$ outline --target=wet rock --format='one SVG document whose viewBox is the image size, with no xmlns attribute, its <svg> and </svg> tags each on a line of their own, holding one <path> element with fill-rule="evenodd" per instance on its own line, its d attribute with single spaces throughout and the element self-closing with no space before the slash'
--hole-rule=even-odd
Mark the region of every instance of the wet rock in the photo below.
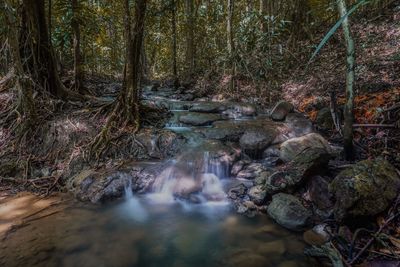
<svg viewBox="0 0 400 267">
<path fill-rule="evenodd" d="M 385 210 L 396 197 L 400 188 L 400 178 L 395 169 L 388 161 L 379 158 L 372 160 L 365 160 L 357 163 L 351 167 L 339 173 L 332 182 L 329 187 L 336 199 L 334 210 L 335 217 L 339 220 L 349 217 L 364 216 L 374 216 Z"/>
<path fill-rule="evenodd" d="M 294 111 L 294 107 L 291 103 L 284 101 L 279 101 L 272 110 L 270 116 L 273 120 L 277 121 L 281 121 L 285 120 L 286 116 L 290 113 Z"/>
<path fill-rule="evenodd" d="M 267 178 L 265 185 L 267 192 L 271 194 L 278 192 L 287 191 L 295 188 L 299 185 L 303 183 L 306 179 L 310 178 L 317 173 L 323 173 L 327 168 L 331 155 L 324 150 L 326 149 L 316 148 L 310 148 L 305 150 L 298 155 L 280 171 L 277 172 Z"/>
<path fill-rule="evenodd" d="M 279 145 L 273 145 L 275 146 L 271 146 L 266 149 L 263 153 L 263 158 L 269 158 L 273 157 L 271 158 L 279 157 L 280 155 L 280 149 Z"/>
<path fill-rule="evenodd" d="M 261 172 L 266 171 L 261 163 L 251 163 L 244 166 L 243 166 L 242 170 L 237 173 L 236 177 L 240 179 L 246 179 L 250 180 L 253 179 L 261 174 Z"/>
<path fill-rule="evenodd" d="M 329 241 L 330 237 L 330 234 L 325 230 L 327 226 L 328 225 L 322 224 L 321 225 L 317 225 L 315 226 L 311 229 L 305 232 L 304 231 L 303 237 L 304 241 L 308 244 L 317 246 L 322 245 Z"/>
<path fill-rule="evenodd" d="M 252 187 L 248 190 L 248 194 L 250 198 L 250 200 L 254 202 L 257 205 L 263 205 L 265 201 L 267 194 L 263 186 L 262 185 L 258 185 L 253 187 Z"/>
<path fill-rule="evenodd" d="M 190 109 L 191 112 L 210 113 L 218 113 L 223 111 L 226 110 L 226 106 L 225 105 L 221 103 L 211 102 L 201 102 L 193 104 L 193 105 Z"/>
<path fill-rule="evenodd" d="M 331 113 L 330 108 L 326 107 L 318 111 L 316 119 L 316 123 L 319 128 L 326 130 L 332 129 L 334 126 L 334 124 Z"/>
<path fill-rule="evenodd" d="M 333 197 L 332 193 L 329 190 L 329 181 L 326 179 L 320 176 L 316 176 L 311 178 L 308 184 L 308 191 L 310 200 L 316 208 L 320 210 L 324 210 L 329 209 L 333 207 L 333 200 L 332 202 Z"/>
<path fill-rule="evenodd" d="M 224 141 L 230 141 L 237 142 L 245 131 L 241 126 L 236 124 L 231 121 L 217 121 L 212 125 L 215 127 L 205 129 L 202 131 L 207 139 L 214 139 Z"/>
<path fill-rule="evenodd" d="M 236 176 L 240 171 L 244 169 L 244 167 L 250 164 L 252 162 L 249 160 L 239 160 L 241 161 L 237 161 L 232 167 L 231 171 L 231 175 Z"/>
<path fill-rule="evenodd" d="M 187 114 L 180 117 L 179 120 L 182 123 L 195 126 L 205 126 L 210 125 L 214 122 L 219 120 L 223 120 L 222 116 L 218 114 L 204 113 L 195 112 L 191 112 Z"/>
<path fill-rule="evenodd" d="M 265 170 L 261 172 L 260 171 L 259 175 L 257 175 L 254 179 L 254 184 L 257 185 L 265 185 L 266 182 L 268 178 L 269 177 L 273 174 L 271 170 Z"/>
<path fill-rule="evenodd" d="M 229 198 L 236 200 L 236 199 L 241 198 L 245 196 L 247 191 L 247 187 L 243 184 L 241 184 L 239 185 L 234 187 L 229 190 L 228 194 Z"/>
<path fill-rule="evenodd" d="M 280 193 L 273 196 L 271 204 L 268 207 L 267 211 L 270 217 L 274 219 L 280 225 L 291 230 L 298 231 L 302 230 L 309 224 L 312 214 L 310 210 L 304 207 L 300 200 L 296 196 Z"/>
<path fill-rule="evenodd" d="M 302 114 L 300 113 L 291 113 L 286 116 L 285 122 L 290 131 L 288 134 L 289 138 L 294 138 L 303 136 L 314 132 L 314 128 L 312 122 Z"/>
<path fill-rule="evenodd" d="M 328 142 L 320 135 L 316 133 L 311 133 L 304 136 L 296 138 L 290 139 L 281 144 L 281 148 L 280 157 L 283 161 L 288 162 L 294 159 L 298 155 L 305 150 L 311 148 L 317 148 L 324 149 L 328 153 L 332 152 Z"/>
<path fill-rule="evenodd" d="M 263 152 L 272 142 L 276 136 L 276 131 L 272 128 L 268 130 L 260 128 L 256 129 L 247 130 L 241 138 L 239 142 L 241 147 L 244 152 L 250 156 L 257 158 L 261 157 Z"/>
</svg>

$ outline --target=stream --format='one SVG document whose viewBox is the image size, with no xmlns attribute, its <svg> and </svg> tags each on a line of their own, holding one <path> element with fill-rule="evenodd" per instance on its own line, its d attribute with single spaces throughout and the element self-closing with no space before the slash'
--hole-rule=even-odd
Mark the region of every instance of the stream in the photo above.
<svg viewBox="0 0 400 267">
<path fill-rule="evenodd" d="M 62 204 L 63 208 L 28 221 L 8 231 L 0 246 L 0 266 L 91 266 L 200 267 L 228 266 L 241 267 L 291 267 L 314 266 L 303 253 L 305 245 L 301 235 L 284 229 L 263 214 L 250 218 L 236 212 L 228 195 L 229 189 L 245 182 L 230 177 L 230 166 L 224 164 L 224 157 L 215 158 L 207 148 L 216 146 L 200 133 L 210 128 L 211 123 L 205 122 L 195 126 L 179 123 L 179 117 L 190 114 L 186 109 L 171 107 L 174 115 L 166 128 L 185 136 L 187 143 L 187 151 L 172 159 L 162 162 L 165 166 L 152 185 L 151 192 L 139 195 L 133 192 L 130 183 L 125 184 L 125 192 L 123 198 L 100 205 L 88 204 L 69 199 Z M 0 205 L 0 226 L 12 208 L 4 201 Z M 229 118 L 232 123 L 256 119 L 253 117 L 239 117 L 233 116 Z M 30 207 L 17 207 L 26 211 Z"/>
</svg>

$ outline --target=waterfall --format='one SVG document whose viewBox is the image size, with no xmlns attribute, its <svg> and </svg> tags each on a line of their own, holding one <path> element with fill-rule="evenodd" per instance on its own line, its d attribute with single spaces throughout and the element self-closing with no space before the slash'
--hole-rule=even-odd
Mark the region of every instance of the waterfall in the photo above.
<svg viewBox="0 0 400 267">
<path fill-rule="evenodd" d="M 124 191 L 125 189 L 125 201 L 121 207 L 121 211 L 125 214 L 127 214 L 129 218 L 137 222 L 145 222 L 148 218 L 148 214 L 146 210 L 142 205 L 137 197 L 133 195 L 132 187 L 131 185 L 131 181 L 129 181 L 129 183 L 125 186 Z"/>
<path fill-rule="evenodd" d="M 152 189 L 153 193 L 147 195 L 151 200 L 158 203 L 171 203 L 178 200 L 193 203 L 205 203 L 211 201 L 223 201 L 227 198 L 220 180 L 227 177 L 227 167 L 216 159 L 211 158 L 209 152 L 200 153 L 197 151 L 193 153 L 188 153 L 184 155 L 177 160 L 169 162 L 164 170 L 159 174 L 154 183 Z"/>
</svg>

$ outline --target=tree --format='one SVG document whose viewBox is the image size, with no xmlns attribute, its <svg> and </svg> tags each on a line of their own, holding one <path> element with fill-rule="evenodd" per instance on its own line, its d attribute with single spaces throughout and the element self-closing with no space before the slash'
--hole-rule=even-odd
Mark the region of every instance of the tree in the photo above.
<svg viewBox="0 0 400 267">
<path fill-rule="evenodd" d="M 75 90 L 81 93 L 83 93 L 83 87 L 82 85 L 84 76 L 80 45 L 81 40 L 80 35 L 80 28 L 79 9 L 79 5 L 78 0 L 72 0 L 72 15 L 71 26 L 73 33 L 73 39 L 74 61 L 74 72 L 73 85 Z"/>
<path fill-rule="evenodd" d="M 187 29 L 186 38 L 186 54 L 187 74 L 187 78 L 192 78 L 194 74 L 195 64 L 195 56 L 194 35 L 194 5 L 193 0 L 185 0 L 185 7 L 186 25 Z"/>
<path fill-rule="evenodd" d="M 106 123 L 101 132 L 95 139 L 92 144 L 91 152 L 95 152 L 98 158 L 110 141 L 109 134 L 112 129 L 120 130 L 126 126 L 130 128 L 130 132 L 136 133 L 140 127 L 140 113 L 139 92 L 138 87 L 141 74 L 141 68 L 140 61 L 142 48 L 147 0 L 137 0 L 135 3 L 135 21 L 132 29 L 131 24 L 130 5 L 129 0 L 125 0 L 125 28 L 126 50 L 126 61 L 124 86 L 120 92 L 115 104 L 113 111 L 108 118 Z"/>
<path fill-rule="evenodd" d="M 227 47 L 229 60 L 230 76 L 229 85 L 229 89 L 231 92 L 234 90 L 235 84 L 234 86 L 235 66 L 235 52 L 234 39 L 233 26 L 234 4 L 234 0 L 228 0 L 227 9 L 228 7 L 227 16 Z"/>
<path fill-rule="evenodd" d="M 21 56 L 25 71 L 31 74 L 33 79 L 38 84 L 39 88 L 42 93 L 47 92 L 55 97 L 62 98 L 82 99 L 66 89 L 62 83 L 56 70 L 55 56 L 53 48 L 49 40 L 48 30 L 46 22 L 45 9 L 44 0 L 38 0 L 34 1 L 28 0 L 23 0 L 22 9 L 22 14 L 21 47 Z"/>
<path fill-rule="evenodd" d="M 261 20 L 261 24 L 260 28 L 262 32 L 266 32 L 267 30 L 267 24 L 264 17 L 266 16 L 267 12 L 267 0 L 259 0 L 259 12 L 262 22 Z"/>
<path fill-rule="evenodd" d="M 177 84 L 177 76 L 178 78 L 177 69 L 177 43 L 176 20 L 176 4 L 175 0 L 171 0 L 171 10 L 172 16 L 171 20 L 172 34 L 172 71 L 175 84 L 176 82 Z"/>
<path fill-rule="evenodd" d="M 353 149 L 353 134 L 354 112 L 354 91 L 355 69 L 355 55 L 354 42 L 352 38 L 350 28 L 347 9 L 344 0 L 337 0 L 337 4 L 339 13 L 341 17 L 345 17 L 342 23 L 342 27 L 346 44 L 346 50 L 347 54 L 346 65 L 347 72 L 346 77 L 346 100 L 344 112 L 344 127 L 343 131 L 344 143 L 344 150 L 345 156 L 347 160 L 352 160 L 354 156 Z"/>
</svg>

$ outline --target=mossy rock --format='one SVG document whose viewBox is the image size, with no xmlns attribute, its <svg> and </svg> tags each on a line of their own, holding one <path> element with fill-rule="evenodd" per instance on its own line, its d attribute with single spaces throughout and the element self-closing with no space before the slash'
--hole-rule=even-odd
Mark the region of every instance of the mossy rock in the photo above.
<svg viewBox="0 0 400 267">
<path fill-rule="evenodd" d="M 334 208 L 334 212 L 336 219 L 341 220 L 347 217 L 368 216 L 374 216 L 382 212 L 389 207 L 390 203 L 396 198 L 400 188 L 400 178 L 395 169 L 388 161 L 381 159 L 367 160 L 359 162 L 351 167 L 339 173 L 332 182 L 329 187 L 330 191 L 334 194 L 336 201 Z"/>
</svg>

